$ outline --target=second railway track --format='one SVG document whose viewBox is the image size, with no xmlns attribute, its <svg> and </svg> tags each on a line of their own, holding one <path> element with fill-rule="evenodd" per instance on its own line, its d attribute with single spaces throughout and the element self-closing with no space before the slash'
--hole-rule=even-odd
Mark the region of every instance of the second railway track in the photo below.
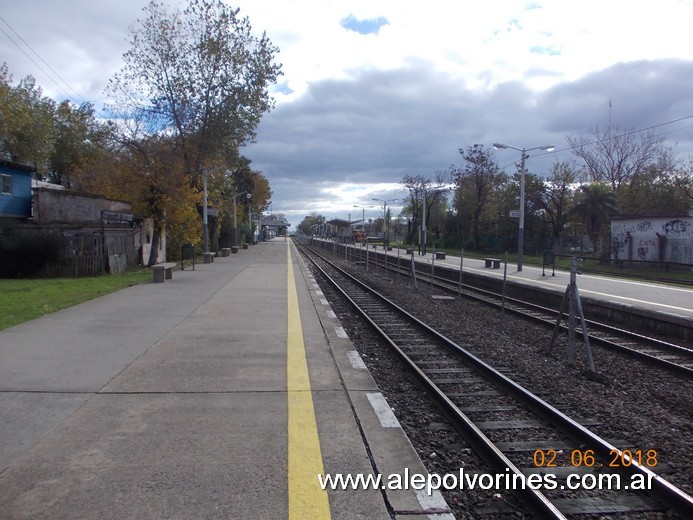
<svg viewBox="0 0 693 520">
<path fill-rule="evenodd" d="M 693 349 L 686 345 L 662 339 L 650 334 L 637 333 L 625 327 L 587 318 L 584 323 L 579 323 L 580 333 L 583 325 L 587 328 L 590 340 L 594 344 L 683 376 L 693 381 Z M 427 285 L 440 291 L 481 302 L 544 325 L 553 328 L 559 315 L 558 310 L 515 297 L 508 297 L 499 292 L 460 282 L 460 273 L 429 265 L 424 264 L 417 267 L 416 275 L 422 285 Z M 371 253 L 369 261 L 371 270 L 389 272 L 394 276 L 411 277 L 411 266 L 403 267 L 399 258 L 384 262 L 385 255 Z M 567 316 L 563 315 L 560 327 L 564 331 Z M 355 249 L 353 254 L 359 257 L 363 256 L 363 251 Z"/>
</svg>

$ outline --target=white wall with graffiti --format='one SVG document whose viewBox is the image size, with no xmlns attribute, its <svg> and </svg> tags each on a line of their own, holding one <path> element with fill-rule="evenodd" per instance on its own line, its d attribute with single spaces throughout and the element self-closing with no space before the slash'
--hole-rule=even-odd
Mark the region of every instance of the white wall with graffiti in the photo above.
<svg viewBox="0 0 693 520">
<path fill-rule="evenodd" d="M 693 216 L 689 215 L 668 217 L 632 217 L 618 217 L 613 219 L 611 224 L 612 244 L 612 259 L 639 261 L 664 262 L 686 264 L 693 264 Z"/>
</svg>

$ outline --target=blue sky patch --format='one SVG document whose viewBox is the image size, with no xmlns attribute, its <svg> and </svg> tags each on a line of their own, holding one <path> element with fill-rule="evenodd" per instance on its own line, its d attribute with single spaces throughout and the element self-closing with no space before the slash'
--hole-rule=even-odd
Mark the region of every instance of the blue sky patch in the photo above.
<svg viewBox="0 0 693 520">
<path fill-rule="evenodd" d="M 555 47 L 550 47 L 538 45 L 534 45 L 529 48 L 531 53 L 539 54 L 548 55 L 552 56 L 561 54 L 561 50 Z"/>
<path fill-rule="evenodd" d="M 346 29 L 365 35 L 370 34 L 378 34 L 381 27 L 390 23 L 385 17 L 380 17 L 368 19 L 360 20 L 353 15 L 350 15 L 344 18 L 340 21 L 340 25 Z"/>
<path fill-rule="evenodd" d="M 288 94 L 286 95 L 293 93 L 294 91 L 289 87 L 287 82 L 282 82 L 284 83 L 279 83 L 274 86 L 275 90 L 283 94 Z"/>
</svg>

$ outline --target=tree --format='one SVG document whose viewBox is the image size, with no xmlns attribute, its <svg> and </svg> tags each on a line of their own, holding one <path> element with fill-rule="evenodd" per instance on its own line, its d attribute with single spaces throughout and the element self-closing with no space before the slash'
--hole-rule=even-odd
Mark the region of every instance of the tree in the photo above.
<svg viewBox="0 0 693 520">
<path fill-rule="evenodd" d="M 123 142 L 130 153 L 131 165 L 130 171 L 135 177 L 131 180 L 135 183 L 138 204 L 132 209 L 144 206 L 148 215 L 152 218 L 154 231 L 151 241 L 151 251 L 149 259 L 145 259 L 148 266 L 156 264 L 162 232 L 167 224 L 173 224 L 169 216 L 179 202 L 185 199 L 186 186 L 189 190 L 189 184 L 179 157 L 173 152 L 167 139 L 156 135 L 146 139 L 127 141 Z"/>
<path fill-rule="evenodd" d="M 410 243 L 416 243 L 415 238 L 421 224 L 423 203 L 424 199 L 424 193 L 430 181 L 421 175 L 412 176 L 408 175 L 402 179 L 401 183 L 408 192 L 402 212 L 407 215 L 411 216 L 411 224 L 406 239 Z"/>
<path fill-rule="evenodd" d="M 656 135 L 652 130 L 645 132 L 637 132 L 633 129 L 625 131 L 621 130 L 617 125 L 613 126 L 609 124 L 603 132 L 597 128 L 590 129 L 590 136 L 571 137 L 567 138 L 573 154 L 584 161 L 593 182 L 606 182 L 610 184 L 612 190 L 616 191 L 623 185 L 630 183 L 632 179 L 649 165 L 656 162 L 665 152 L 663 145 L 663 137 Z"/>
<path fill-rule="evenodd" d="M 311 236 L 314 232 L 314 227 L 325 223 L 326 219 L 325 217 L 315 212 L 313 212 L 304 218 L 302 222 L 298 224 L 297 229 L 302 233 L 306 235 Z"/>
<path fill-rule="evenodd" d="M 546 188 L 541 206 L 548 217 L 548 223 L 551 225 L 552 233 L 551 247 L 553 250 L 555 242 L 559 244 L 559 250 L 562 249 L 561 238 L 568 222 L 569 214 L 569 210 L 573 194 L 575 190 L 574 186 L 578 179 L 579 173 L 571 164 L 563 162 L 556 162 L 552 166 L 549 176 L 546 180 Z"/>
<path fill-rule="evenodd" d="M 692 181 L 692 176 L 688 175 L 688 187 L 686 184 L 683 170 L 667 157 L 663 157 L 657 164 L 650 165 L 632 179 L 631 183 L 618 191 L 618 201 L 619 213 L 633 215 L 637 214 L 654 216 L 659 215 L 669 215 L 675 213 L 686 214 L 693 200 L 690 193 Z"/>
<path fill-rule="evenodd" d="M 434 229 L 443 225 L 444 211 L 432 212 L 432 209 L 440 205 L 444 195 L 448 190 L 449 181 L 446 172 L 436 171 L 431 179 L 421 175 L 412 176 L 408 175 L 403 178 L 401 182 L 409 193 L 405 200 L 404 213 L 411 215 L 412 221 L 407 238 L 407 242 L 416 243 L 415 237 L 423 224 L 425 210 L 426 214 L 426 229 Z M 423 234 L 421 246 L 425 255 L 426 249 L 426 244 L 428 237 L 424 240 Z M 432 215 L 439 218 L 431 219 Z"/>
<path fill-rule="evenodd" d="M 17 86 L 12 86 L 7 67 L 4 63 L 0 70 L 0 151 L 6 154 L 15 160 L 29 164 L 35 167 L 39 179 L 50 172 L 50 156 L 54 148 L 53 119 L 55 103 L 48 98 L 43 97 L 41 88 L 37 86 L 33 77 L 29 76 L 21 80 Z"/>
<path fill-rule="evenodd" d="M 184 11 L 170 10 L 162 3 L 152 0 L 143 10 L 145 15 L 131 31 L 131 47 L 123 56 L 124 66 L 110 81 L 106 90 L 114 99 L 123 112 L 119 114 L 117 127 L 129 129 L 120 141 L 137 148 L 135 136 L 144 143 L 157 142 L 157 148 L 148 148 L 151 152 L 163 154 L 160 159 L 150 156 L 146 161 L 150 174 L 155 172 L 156 182 L 151 185 L 153 193 L 143 199 L 153 203 L 147 210 L 157 222 L 166 218 L 159 203 L 160 187 L 168 197 L 184 200 L 186 187 L 176 176 L 162 184 L 158 177 L 167 175 L 169 170 L 151 167 L 167 163 L 176 155 L 187 184 L 199 193 L 202 187 L 202 170 L 221 172 L 231 168 L 238 157 L 238 147 L 252 139 L 262 114 L 274 106 L 267 90 L 280 74 L 281 65 L 272 63 L 277 50 L 264 34 L 259 38 L 252 35 L 249 20 L 238 16 L 239 10 L 230 8 L 220 0 L 192 0 Z"/>
<path fill-rule="evenodd" d="M 464 169 L 458 169 L 453 172 L 455 182 L 457 186 L 455 198 L 455 205 L 459 217 L 463 219 L 467 216 L 471 222 L 472 248 L 477 251 L 481 246 L 482 234 L 483 215 L 489 204 L 495 187 L 503 184 L 506 178 L 495 161 L 494 154 L 482 145 L 476 144 L 464 150 L 460 149 L 460 153 L 466 162 Z"/>
<path fill-rule="evenodd" d="M 675 169 L 673 176 L 673 184 L 688 201 L 689 208 L 693 205 L 693 159 L 685 166 Z"/>
<path fill-rule="evenodd" d="M 596 248 L 600 249 L 604 252 L 602 240 L 607 231 L 607 227 L 610 223 L 612 215 L 617 213 L 616 193 L 611 189 L 609 185 L 602 183 L 593 182 L 593 183 L 581 186 L 577 192 L 575 205 L 574 205 L 571 213 L 585 225 L 585 231 Z"/>
<path fill-rule="evenodd" d="M 521 187 L 521 172 L 519 168 L 517 172 L 511 177 L 504 175 L 493 188 L 491 196 L 482 216 L 486 221 L 484 226 L 486 238 L 486 247 L 498 250 L 502 248 L 508 249 L 517 248 L 519 240 L 519 218 L 510 216 L 510 212 L 518 211 Z M 526 171 L 525 176 L 525 214 L 523 244 L 523 249 L 535 252 L 542 246 L 546 233 L 543 212 L 543 200 L 546 187 L 543 180 L 535 174 Z"/>
<path fill-rule="evenodd" d="M 98 164 L 102 164 L 103 152 L 107 146 L 109 134 L 109 127 L 97 121 L 92 103 L 84 103 L 77 106 L 66 100 L 60 103 L 55 110 L 53 121 L 54 144 L 50 158 L 50 170 L 46 177 L 52 182 L 71 188 L 75 187 L 81 173 L 94 167 Z"/>
<path fill-rule="evenodd" d="M 268 93 L 268 87 L 279 77 L 281 65 L 272 63 L 277 50 L 264 34 L 259 38 L 252 35 L 249 19 L 238 16 L 239 10 L 231 8 L 220 0 L 192 0 L 183 12 L 176 10 L 168 11 L 164 4 L 153 0 L 143 9 L 145 16 L 131 32 L 131 48 L 123 55 L 124 65 L 111 80 L 107 89 L 120 105 L 141 116 L 149 133 L 175 134 L 175 145 L 182 155 L 187 174 L 198 174 L 205 164 L 235 153 L 239 146 L 253 138 L 262 114 L 273 107 L 273 100 Z"/>
<path fill-rule="evenodd" d="M 42 92 L 30 75 L 13 87 L 7 66 L 3 65 L 0 69 L 0 151 L 18 161 L 32 164 L 36 168 L 38 180 L 46 180 L 69 187 L 75 187 L 74 182 L 78 176 L 87 175 L 97 164 L 102 167 L 105 152 L 108 148 L 108 126 L 99 122 L 90 103 L 77 106 L 67 100 L 57 104 L 52 100 L 42 96 Z"/>
<path fill-rule="evenodd" d="M 238 223 L 242 232 L 249 239 L 254 229 L 253 222 L 248 217 L 255 213 L 260 213 L 268 208 L 272 193 L 267 180 L 261 172 L 251 169 L 251 160 L 241 156 L 237 159 L 233 168 L 222 172 L 216 172 L 211 176 L 209 185 L 210 193 L 209 199 L 210 204 L 221 210 L 222 217 L 220 238 L 223 247 L 232 242 L 231 238 L 235 231 L 233 227 L 234 222 Z M 236 196 L 236 214 L 234 220 L 233 209 L 233 200 Z M 200 214 L 203 208 L 200 204 Z"/>
</svg>

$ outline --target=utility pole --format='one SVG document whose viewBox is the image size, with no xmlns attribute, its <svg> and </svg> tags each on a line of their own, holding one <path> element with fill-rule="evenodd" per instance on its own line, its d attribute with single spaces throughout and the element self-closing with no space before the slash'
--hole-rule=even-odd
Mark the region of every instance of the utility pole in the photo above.
<svg viewBox="0 0 693 520">
<path fill-rule="evenodd" d="M 203 181 L 203 254 L 208 252 L 208 191 L 207 183 L 210 170 L 206 168 L 202 169 Z"/>
</svg>

